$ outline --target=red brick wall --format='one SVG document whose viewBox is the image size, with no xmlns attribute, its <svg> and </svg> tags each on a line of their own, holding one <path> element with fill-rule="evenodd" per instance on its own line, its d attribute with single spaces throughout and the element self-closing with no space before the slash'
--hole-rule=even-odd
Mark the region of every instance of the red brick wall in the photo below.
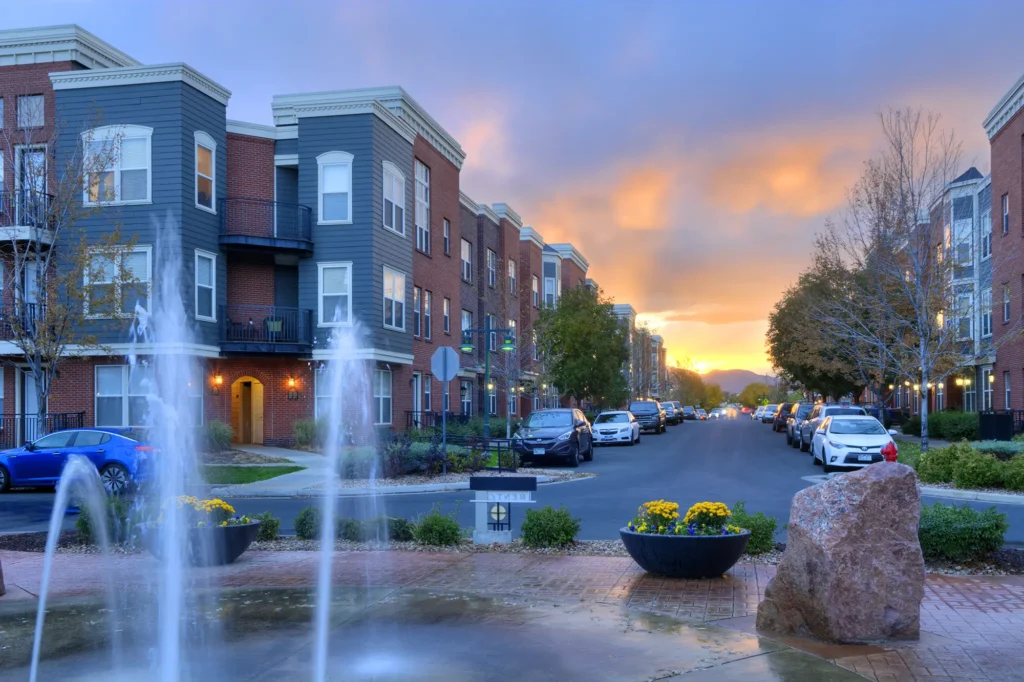
<svg viewBox="0 0 1024 682">
<path fill-rule="evenodd" d="M 571 258 L 566 258 L 562 260 L 561 272 L 562 270 L 562 290 L 566 291 L 571 288 L 579 286 L 581 283 L 585 285 L 586 277 L 586 271 L 582 270 Z"/>
<path fill-rule="evenodd" d="M 274 140 L 232 133 L 227 133 L 227 196 L 270 200 L 274 199 L 275 174 L 274 151 Z"/>
<path fill-rule="evenodd" d="M 275 304 L 274 277 L 274 260 L 259 256 L 230 253 L 227 260 L 227 305 L 248 305 L 271 306 Z"/>
<path fill-rule="evenodd" d="M 432 411 L 441 410 L 442 385 L 431 376 L 430 359 L 437 347 L 444 345 L 455 347 L 458 343 L 459 317 L 461 313 L 460 247 L 461 233 L 459 215 L 459 169 L 440 153 L 421 136 L 417 135 L 413 148 L 414 157 L 430 168 L 431 236 L 430 256 L 414 248 L 413 263 L 413 285 L 421 288 L 425 300 L 427 290 L 432 292 L 431 340 L 426 339 L 425 330 L 413 340 L 413 368 L 403 368 L 401 382 L 397 370 L 394 376 L 395 427 L 403 430 L 405 426 L 405 412 L 414 408 L 412 392 L 409 382 L 414 370 L 423 374 L 423 382 L 432 381 Z M 443 325 L 443 300 L 446 296 L 452 301 L 451 335 L 445 335 Z M 444 255 L 443 225 L 446 218 L 450 224 L 450 255 Z M 415 245 L 415 212 L 410 220 Z M 407 190 L 415 193 L 415 177 Z M 457 389 L 454 381 L 449 389 L 454 393 Z"/>
<path fill-rule="evenodd" d="M 314 412 L 314 379 L 308 361 L 291 358 L 259 357 L 253 358 L 206 359 L 205 414 L 207 420 L 216 419 L 232 425 L 232 400 L 238 401 L 232 391 L 232 386 L 239 378 L 250 377 L 258 381 L 264 386 L 264 444 L 289 444 L 293 442 L 294 431 L 293 424 L 300 419 L 312 419 Z M 296 400 L 289 400 L 288 379 L 295 379 Z M 214 385 L 213 378 L 218 375 L 224 377 L 217 396 L 213 394 Z"/>
<path fill-rule="evenodd" d="M 1018 333 L 1022 312 L 1022 295 L 1021 285 L 1024 263 L 1020 256 L 1024 241 L 1024 215 L 1022 202 L 1024 198 L 1022 167 L 1024 160 L 1024 117 L 1020 111 L 991 141 L 993 250 L 993 279 L 992 283 L 993 321 L 993 342 L 997 352 L 997 361 L 994 366 L 993 408 L 1024 409 L 1024 390 L 1011 390 L 1012 406 L 1004 406 L 1003 371 L 1010 371 L 1011 379 L 1020 376 L 1024 363 L 1024 338 Z M 1011 296 L 1011 320 L 1004 323 L 1003 306 L 1003 284 L 1009 285 Z M 1005 235 L 1002 229 L 1002 194 L 1009 194 L 1009 229 Z"/>
<path fill-rule="evenodd" d="M 543 290 L 543 256 L 542 249 L 530 240 L 524 240 L 519 243 L 519 276 L 522 281 L 520 288 L 520 319 L 519 323 L 522 329 L 521 333 L 524 339 L 530 340 L 533 327 L 539 317 L 539 307 L 534 307 L 532 291 L 532 274 L 537 276 L 541 294 Z M 521 415 L 528 415 L 532 410 L 532 396 L 528 396 L 523 399 L 521 407 Z M 528 371 L 536 372 L 540 370 L 531 359 L 527 366 Z"/>
</svg>

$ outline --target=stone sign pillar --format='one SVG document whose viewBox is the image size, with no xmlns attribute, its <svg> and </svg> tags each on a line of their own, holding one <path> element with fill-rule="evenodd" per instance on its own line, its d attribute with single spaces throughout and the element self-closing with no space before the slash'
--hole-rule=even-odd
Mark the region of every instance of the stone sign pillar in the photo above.
<svg viewBox="0 0 1024 682">
<path fill-rule="evenodd" d="M 918 535 L 921 501 L 915 472 L 903 464 L 880 462 L 851 473 L 840 475 L 797 493 L 792 501 L 786 549 L 775 577 L 770 581 L 757 614 L 757 629 L 785 634 L 807 636 L 838 643 L 872 642 L 893 639 L 917 639 L 919 632 L 925 573 Z"/>
</svg>

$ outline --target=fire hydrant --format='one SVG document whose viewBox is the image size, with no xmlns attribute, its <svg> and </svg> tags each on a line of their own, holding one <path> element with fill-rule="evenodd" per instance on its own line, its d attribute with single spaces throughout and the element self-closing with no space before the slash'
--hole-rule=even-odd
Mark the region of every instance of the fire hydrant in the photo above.
<svg viewBox="0 0 1024 682">
<path fill-rule="evenodd" d="M 896 462 L 897 460 L 898 450 L 894 442 L 891 441 L 883 447 L 880 451 L 886 462 Z"/>
</svg>

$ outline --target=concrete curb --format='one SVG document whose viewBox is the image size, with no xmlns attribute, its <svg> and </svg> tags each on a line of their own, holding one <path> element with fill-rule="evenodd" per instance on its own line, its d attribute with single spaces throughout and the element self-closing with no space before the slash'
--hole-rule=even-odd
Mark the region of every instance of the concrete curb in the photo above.
<svg viewBox="0 0 1024 682">
<path fill-rule="evenodd" d="M 469 489 L 469 482 L 462 482 L 400 486 L 387 486 L 375 488 L 346 488 L 336 491 L 336 495 L 340 497 L 352 497 L 374 495 L 414 494 L 421 493 L 461 491 Z M 235 495 L 229 486 L 213 488 L 213 492 L 222 497 L 244 498 L 273 497 L 322 497 L 327 493 L 323 490 L 272 488 L 239 490 Z M 536 476 L 538 484 L 551 483 L 551 476 Z M 573 480 L 587 480 L 587 478 L 581 478 Z"/>
<path fill-rule="evenodd" d="M 945 498 L 969 501 L 989 502 L 997 504 L 1024 506 L 1024 495 L 980 491 L 951 489 L 920 485 L 921 496 Z"/>
</svg>

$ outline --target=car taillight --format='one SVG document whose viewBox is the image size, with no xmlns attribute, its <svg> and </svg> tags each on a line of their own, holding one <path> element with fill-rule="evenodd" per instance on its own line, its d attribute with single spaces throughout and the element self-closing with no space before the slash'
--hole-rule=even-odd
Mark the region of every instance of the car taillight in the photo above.
<svg viewBox="0 0 1024 682">
<path fill-rule="evenodd" d="M 147 452 L 154 452 L 155 450 L 153 447 L 145 445 L 137 445 L 135 448 L 136 451 Z"/>
</svg>

